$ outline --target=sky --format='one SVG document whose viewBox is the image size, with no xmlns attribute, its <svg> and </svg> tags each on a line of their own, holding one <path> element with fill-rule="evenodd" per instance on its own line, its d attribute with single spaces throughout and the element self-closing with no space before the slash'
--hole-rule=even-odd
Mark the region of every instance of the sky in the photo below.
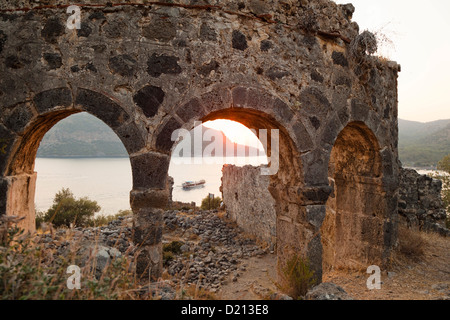
<svg viewBox="0 0 450 320">
<path fill-rule="evenodd" d="M 430 0 L 426 1 L 412 0 L 379 0 L 375 1 L 361 0 L 335 0 L 337 4 L 353 3 L 356 9 L 352 20 L 357 22 L 360 28 L 360 32 L 367 30 L 380 35 L 382 39 L 387 39 L 391 41 L 382 41 L 379 54 L 388 59 L 398 62 L 401 66 L 398 82 L 399 98 L 399 118 L 412 121 L 427 122 L 443 119 L 450 119 L 450 0 Z"/>
<path fill-rule="evenodd" d="M 229 120 L 219 119 L 203 123 L 204 126 L 218 130 L 220 130 L 233 142 L 244 145 L 252 146 L 261 150 L 265 150 L 264 149 L 261 142 L 257 137 L 251 130 L 241 123 Z"/>
<path fill-rule="evenodd" d="M 377 54 L 387 59 L 395 61 L 401 65 L 398 82 L 399 118 L 412 121 L 427 122 L 443 119 L 450 119 L 450 0 L 408 0 L 379 0 L 375 1 L 361 0 L 335 0 L 337 4 L 353 3 L 356 9 L 352 20 L 358 23 L 361 31 L 368 30 L 376 34 L 379 39 L 379 50 Z M 233 141 L 246 144 L 241 138 L 250 139 L 255 137 L 247 132 L 247 128 L 239 124 L 226 122 L 209 122 L 206 126 L 221 130 Z"/>
</svg>

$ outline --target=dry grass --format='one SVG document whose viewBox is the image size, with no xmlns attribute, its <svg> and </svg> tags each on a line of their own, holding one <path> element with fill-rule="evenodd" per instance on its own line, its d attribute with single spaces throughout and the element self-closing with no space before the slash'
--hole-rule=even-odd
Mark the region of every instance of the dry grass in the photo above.
<svg viewBox="0 0 450 320">
<path fill-rule="evenodd" d="M 180 293 L 180 299 L 186 299 L 188 298 L 196 300 L 218 300 L 218 298 L 216 294 L 208 290 L 192 284 L 193 285 L 188 285 L 184 287 L 180 287 L 178 290 Z"/>
<path fill-rule="evenodd" d="M 64 249 L 60 246 L 47 246 L 45 238 L 39 235 L 30 235 L 15 227 L 8 227 L 8 240 L 0 245 L 0 299 L 14 300 L 25 299 L 29 300 L 56 299 L 136 299 L 135 290 L 138 286 L 139 279 L 131 272 L 131 266 L 133 259 L 126 259 L 122 257 L 111 259 L 100 272 L 97 266 L 98 261 L 96 255 L 99 245 L 98 241 L 94 241 L 87 246 L 82 242 L 82 237 L 76 238 L 71 230 L 67 230 L 66 234 L 58 240 L 53 240 L 52 245 L 64 242 L 68 242 Z M 80 275 L 81 289 L 72 290 L 68 288 L 67 282 L 72 273 L 67 273 L 68 267 L 72 265 L 80 266 Z"/>
<path fill-rule="evenodd" d="M 293 255 L 291 259 L 288 260 L 285 266 L 281 268 L 281 280 L 279 284 L 279 289 L 295 299 L 301 299 L 306 295 L 307 291 L 315 285 L 317 281 L 311 268 L 308 259 L 303 258 L 299 255 Z"/>
<path fill-rule="evenodd" d="M 417 261 L 421 260 L 424 256 L 425 251 L 426 241 L 424 237 L 424 233 L 412 230 L 404 226 L 399 226 L 398 235 L 399 242 L 398 243 L 397 253 L 396 257 L 401 257 L 406 258 L 413 261 Z"/>
<path fill-rule="evenodd" d="M 0 300 L 132 300 L 155 299 L 159 296 L 153 296 L 149 290 L 148 280 L 139 278 L 134 269 L 138 249 L 133 255 L 131 251 L 124 252 L 121 257 L 110 259 L 102 270 L 98 270 L 97 250 L 102 244 L 97 236 L 90 240 L 83 239 L 83 232 L 72 229 L 66 229 L 64 234 L 58 231 L 58 235 L 48 232 L 48 238 L 42 232 L 32 235 L 25 233 L 14 226 L 15 222 L 8 217 L 8 221 L 0 221 L 1 240 L 0 245 Z M 216 299 L 216 295 L 196 285 L 178 286 L 175 293 L 179 299 Z M 67 285 L 67 280 L 72 274 L 65 273 L 70 265 L 76 265 L 80 267 L 81 288 L 70 290 Z M 180 243 L 172 242 L 168 252 L 178 251 Z M 162 279 L 171 279 L 167 272 Z M 117 244 L 111 247 L 118 249 Z M 67 245 L 61 246 L 64 241 Z"/>
</svg>

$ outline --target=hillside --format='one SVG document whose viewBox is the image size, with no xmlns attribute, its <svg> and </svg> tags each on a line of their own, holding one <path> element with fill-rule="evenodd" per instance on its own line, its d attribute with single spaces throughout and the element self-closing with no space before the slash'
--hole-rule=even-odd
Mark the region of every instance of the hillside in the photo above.
<svg viewBox="0 0 450 320">
<path fill-rule="evenodd" d="M 36 156 L 38 157 L 124 157 L 128 156 L 126 150 L 117 135 L 104 123 L 100 120 L 86 113 L 80 113 L 71 116 L 59 122 L 50 130 L 46 134 L 42 140 Z"/>
<path fill-rule="evenodd" d="M 122 143 L 112 130 L 100 120 L 86 113 L 79 113 L 65 119 L 56 124 L 45 136 L 41 143 L 37 156 L 42 157 L 128 157 L 127 153 Z M 404 166 L 423 167 L 434 167 L 441 158 L 450 153 L 450 119 L 424 123 L 399 119 L 399 153 L 401 162 Z M 237 150 L 239 145 L 233 143 L 219 131 L 218 133 L 222 138 L 225 144 L 230 143 Z M 204 141 L 202 150 L 212 142 Z M 247 146 L 246 155 L 251 152 Z M 193 147 L 190 154 L 194 154 Z M 193 146 L 193 137 L 190 144 Z M 204 133 L 206 128 L 202 128 Z"/>
<path fill-rule="evenodd" d="M 100 120 L 86 113 L 80 113 L 71 116 L 57 123 L 44 137 L 38 150 L 37 157 L 50 158 L 79 157 L 128 157 L 127 151 L 118 137 L 109 127 Z M 233 143 L 219 131 L 203 127 L 203 133 L 207 130 L 211 130 L 216 135 L 221 136 L 225 147 L 228 143 L 236 150 L 240 149 L 240 145 Z M 191 154 L 194 154 L 193 145 L 193 136 L 192 134 L 191 147 Z M 202 150 L 212 142 L 204 141 Z M 246 147 L 246 154 L 249 154 L 251 148 Z M 182 146 L 187 142 L 180 142 L 180 146 Z M 196 156 L 200 155 L 200 152 L 195 152 Z M 245 154 L 238 154 L 243 156 Z"/>
<path fill-rule="evenodd" d="M 234 155 L 240 156 L 253 155 L 257 155 L 258 149 L 247 146 L 244 146 L 233 142 L 223 134 L 223 132 L 202 126 L 202 135 L 206 137 L 204 132 L 208 131 L 214 136 L 220 137 L 219 143 L 222 143 L 223 148 L 222 155 L 218 154 L 219 150 L 213 150 L 211 153 L 212 156 L 218 155 L 218 156 L 227 156 L 227 148 L 234 151 Z M 202 156 L 206 147 L 215 141 L 202 141 L 202 149 L 194 149 L 194 135 L 192 130 L 191 133 L 191 137 L 190 141 L 180 141 L 173 151 L 173 156 L 183 156 L 181 157 L 190 156 Z M 185 156 L 181 150 L 188 150 L 189 146 L 189 142 L 191 153 Z M 209 154 L 209 152 L 205 152 Z"/>
<path fill-rule="evenodd" d="M 399 119 L 399 154 L 401 162 L 404 166 L 425 167 L 435 167 L 438 161 L 442 159 L 445 155 L 450 154 L 450 119 L 425 123 L 410 121 Z"/>
</svg>

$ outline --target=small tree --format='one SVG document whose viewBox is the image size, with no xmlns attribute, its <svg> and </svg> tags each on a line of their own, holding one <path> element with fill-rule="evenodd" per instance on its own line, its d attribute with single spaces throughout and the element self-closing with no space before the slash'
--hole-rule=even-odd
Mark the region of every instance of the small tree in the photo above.
<svg viewBox="0 0 450 320">
<path fill-rule="evenodd" d="M 201 209 L 204 210 L 211 210 L 218 209 L 220 206 L 221 201 L 222 203 L 222 199 L 219 197 L 210 198 L 209 195 L 203 199 L 201 205 Z"/>
<path fill-rule="evenodd" d="M 447 173 L 447 175 L 434 175 L 433 177 L 441 180 L 442 182 L 442 197 L 447 213 L 447 219 L 446 224 L 447 228 L 450 228 L 450 219 L 449 215 L 450 211 L 450 160 L 450 154 L 449 154 L 439 161 L 437 168 L 439 170 L 443 171 Z"/>
<path fill-rule="evenodd" d="M 85 197 L 76 199 L 71 191 L 67 188 L 64 188 L 56 194 L 51 208 L 45 213 L 41 219 L 46 222 L 51 222 L 56 227 L 65 226 L 69 227 L 71 224 L 82 227 L 85 227 L 89 225 L 96 212 L 100 211 L 101 208 L 96 201 L 92 201 Z"/>
<path fill-rule="evenodd" d="M 446 171 L 444 172 L 450 173 L 450 154 L 449 154 L 439 161 L 437 168 L 439 170 Z"/>
</svg>

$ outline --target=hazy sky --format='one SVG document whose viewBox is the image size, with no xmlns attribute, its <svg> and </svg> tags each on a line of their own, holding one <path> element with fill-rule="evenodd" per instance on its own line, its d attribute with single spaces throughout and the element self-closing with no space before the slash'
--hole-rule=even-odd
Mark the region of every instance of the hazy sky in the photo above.
<svg viewBox="0 0 450 320">
<path fill-rule="evenodd" d="M 411 0 L 379 0 L 375 1 L 361 0 L 334 1 L 340 4 L 352 2 L 356 9 L 352 19 L 360 25 L 360 31 L 367 30 L 383 34 L 394 43 L 385 42 L 381 51 L 382 55 L 401 64 L 402 70 L 399 76 L 399 118 L 416 121 L 425 122 L 441 119 L 450 119 L 450 0 L 431 0 L 427 1 Z"/>
</svg>

